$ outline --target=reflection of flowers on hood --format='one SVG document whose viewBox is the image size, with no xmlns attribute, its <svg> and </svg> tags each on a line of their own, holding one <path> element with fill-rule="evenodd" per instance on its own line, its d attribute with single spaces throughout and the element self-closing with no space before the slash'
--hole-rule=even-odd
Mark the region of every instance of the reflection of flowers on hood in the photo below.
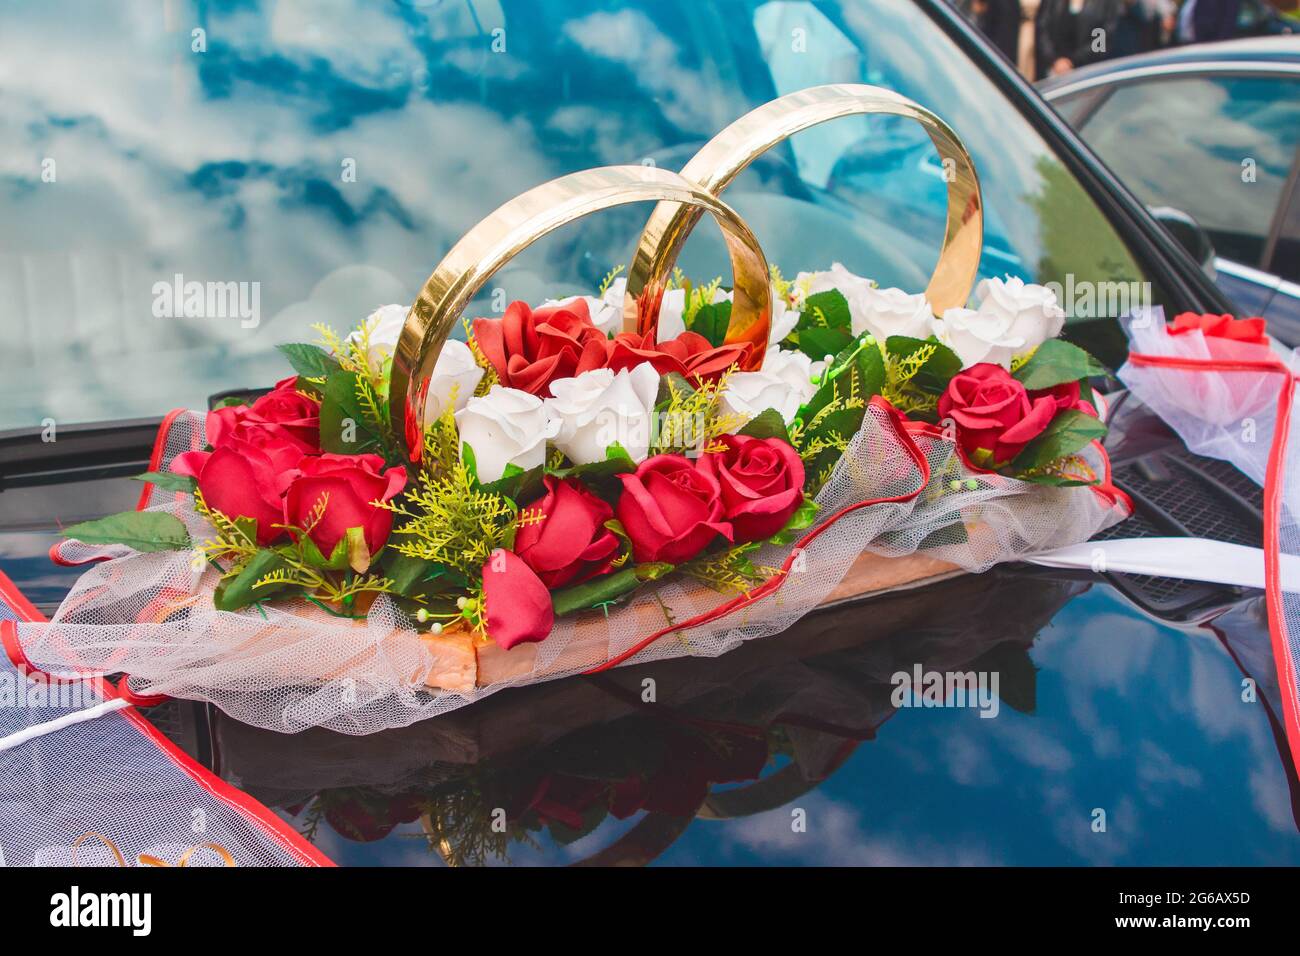
<svg viewBox="0 0 1300 956">
<path fill-rule="evenodd" d="M 1044 286 L 1026 283 L 1017 276 L 1005 280 L 993 278 L 981 281 L 976 289 L 980 305 L 974 310 L 959 308 L 948 309 L 935 327 L 936 337 L 960 356 L 964 368 L 986 361 L 1010 369 L 1013 357 L 1032 351 L 1048 339 L 1058 336 L 1063 328 L 1065 315 L 1052 291 Z"/>
<path fill-rule="evenodd" d="M 803 352 L 781 349 L 774 345 L 769 348 L 762 368 L 754 372 L 735 372 L 728 378 L 721 400 L 722 412 L 739 416 L 748 421 L 767 409 L 772 408 L 779 412 L 787 424 L 792 421 L 801 406 L 810 399 L 816 390 L 812 380 L 815 375 L 820 375 L 824 362 L 814 362 Z"/>
</svg>

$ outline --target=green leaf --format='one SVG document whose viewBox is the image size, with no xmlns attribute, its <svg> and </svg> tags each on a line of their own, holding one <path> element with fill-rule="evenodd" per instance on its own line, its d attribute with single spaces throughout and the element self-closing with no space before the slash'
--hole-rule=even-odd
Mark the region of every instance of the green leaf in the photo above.
<svg viewBox="0 0 1300 956">
<path fill-rule="evenodd" d="M 255 589 L 257 582 L 268 574 L 287 567 L 281 555 L 274 550 L 262 548 L 245 565 L 238 575 L 218 585 L 214 593 L 214 606 L 220 611 L 236 611 L 263 599 L 284 588 L 285 584 L 269 584 Z"/>
<path fill-rule="evenodd" d="M 518 505 L 523 505 L 542 495 L 543 485 L 544 465 L 525 470 L 510 462 L 506 467 L 502 477 L 494 481 L 481 485 L 484 491 L 501 495 L 512 500 Z M 463 448 L 463 453 L 467 454 L 466 464 L 472 471 L 475 467 L 472 449 L 466 444 Z"/>
<path fill-rule="evenodd" d="M 797 327 L 802 342 L 804 332 L 819 328 L 841 329 L 848 330 L 851 325 L 851 313 L 846 298 L 838 289 L 832 289 L 807 296 Z M 838 349 L 823 354 L 834 354 Z"/>
<path fill-rule="evenodd" d="M 1040 468 L 1058 459 L 1076 452 L 1088 445 L 1091 441 L 1102 438 L 1107 432 L 1106 426 L 1096 418 L 1084 412 L 1073 409 L 1068 409 L 1058 413 L 1043 433 L 1028 444 L 1012 462 L 1011 469 L 1013 473 Z"/>
<path fill-rule="evenodd" d="M 761 439 L 778 438 L 789 445 L 790 441 L 789 434 L 782 416 L 776 409 L 769 408 L 762 411 L 739 430 L 738 434 Z"/>
<path fill-rule="evenodd" d="M 152 552 L 189 549 L 193 545 L 184 524 L 173 515 L 157 512 L 127 511 L 95 520 L 78 523 L 63 529 L 63 536 L 89 544 L 124 544 L 140 552 Z"/>
<path fill-rule="evenodd" d="M 704 305 L 697 310 L 687 330 L 704 336 L 715 347 L 723 344 L 729 327 L 732 303 L 728 300 Z"/>
<path fill-rule="evenodd" d="M 874 344 L 869 344 L 857 352 L 855 359 L 857 370 L 860 377 L 859 393 L 865 397 L 869 397 L 882 394 L 886 378 L 884 357 L 879 348 Z"/>
<path fill-rule="evenodd" d="M 661 410 L 669 404 L 674 390 L 679 396 L 688 397 L 696 391 L 680 373 L 670 372 L 661 378 L 656 400 L 656 409 Z"/>
<path fill-rule="evenodd" d="M 132 476 L 132 480 L 147 482 L 154 484 L 159 489 L 164 491 L 194 493 L 197 486 L 195 477 L 168 472 L 147 472 L 139 475 Z"/>
<path fill-rule="evenodd" d="M 906 336 L 890 336 L 886 342 L 886 349 L 890 355 L 903 359 L 924 347 L 933 347 L 934 351 L 911 381 L 918 388 L 930 394 L 941 394 L 947 387 L 949 382 L 962 368 L 961 359 L 948 347 L 932 339 L 924 340 Z"/>
<path fill-rule="evenodd" d="M 213 410 L 230 407 L 239 407 L 251 405 L 252 401 L 248 397 L 242 396 L 228 396 L 216 402 L 211 406 Z"/>
<path fill-rule="evenodd" d="M 589 483 L 605 481 L 618 475 L 635 471 L 637 466 L 627 451 L 619 443 L 614 443 L 606 448 L 606 459 L 602 461 L 576 465 L 554 471 L 552 474 L 560 478 L 578 478 Z"/>
<path fill-rule="evenodd" d="M 1041 475 L 1018 476 L 1018 480 L 1046 486 L 1059 487 L 1068 487 L 1091 486 L 1097 484 L 1097 480 L 1089 480 L 1072 478 L 1056 475 L 1045 474 Z"/>
<path fill-rule="evenodd" d="M 339 371 L 328 375 L 321 389 L 322 399 L 320 414 L 321 447 L 324 451 L 341 454 L 359 454 L 380 443 L 380 439 L 356 398 L 358 382 L 356 372 Z M 346 441 L 350 430 L 355 441 Z"/>
<path fill-rule="evenodd" d="M 813 327 L 801 331 L 799 337 L 799 349 L 815 361 L 823 360 L 827 355 L 835 356 L 854 343 L 854 337 L 848 327 L 833 327 L 829 328 Z"/>
<path fill-rule="evenodd" d="M 286 357 L 289 363 L 296 373 L 307 378 L 325 378 L 341 371 L 339 364 L 331 354 L 315 345 L 302 343 L 288 343 L 276 346 Z"/>
<path fill-rule="evenodd" d="M 339 539 L 331 555 L 327 559 L 308 535 L 303 535 L 299 542 L 299 549 L 306 562 L 311 566 L 326 570 L 342 570 L 348 566 L 348 552 L 346 539 Z"/>
<path fill-rule="evenodd" d="M 811 526 L 815 520 L 819 507 L 814 500 L 805 495 L 801 503 L 784 527 L 775 535 L 768 540 L 773 544 L 784 545 L 792 543 L 800 538 L 800 532 Z"/>
<path fill-rule="evenodd" d="M 1043 389 L 1105 373 L 1105 368 L 1087 352 L 1075 345 L 1060 339 L 1049 339 L 1041 344 L 1029 360 L 1012 375 L 1030 390 Z"/>
<path fill-rule="evenodd" d="M 642 582 L 633 568 L 625 568 L 593 579 L 578 585 L 553 592 L 551 596 L 555 615 L 562 616 L 610 602 L 614 602 L 635 590 Z"/>
<path fill-rule="evenodd" d="M 421 558 L 403 554 L 391 548 L 391 553 L 384 562 L 384 573 L 393 583 L 394 590 L 399 594 L 409 596 L 417 590 L 418 585 L 435 576 L 441 566 L 434 562 Z"/>
</svg>

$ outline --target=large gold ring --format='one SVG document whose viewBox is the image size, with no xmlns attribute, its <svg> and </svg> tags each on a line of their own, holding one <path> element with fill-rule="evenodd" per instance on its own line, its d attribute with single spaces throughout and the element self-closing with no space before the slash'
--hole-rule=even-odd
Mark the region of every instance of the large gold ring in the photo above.
<svg viewBox="0 0 1300 956">
<path fill-rule="evenodd" d="M 729 125 L 697 152 L 681 171 L 682 176 L 717 196 L 758 157 L 793 134 L 835 118 L 859 114 L 891 114 L 916 119 L 925 129 L 941 156 L 948 196 L 946 231 L 940 255 L 925 294 L 935 313 L 966 304 L 977 273 L 982 244 L 983 221 L 980 186 L 971 157 L 953 130 L 942 119 L 910 99 L 883 88 L 867 85 L 824 85 L 791 93 L 762 105 Z M 697 221 L 701 210 L 666 200 L 655 207 L 643 232 L 629 270 L 624 307 L 624 330 L 646 334 L 657 330 L 658 308 L 646 310 L 645 303 L 658 303 L 687 236 Z M 727 341 L 755 341 L 753 333 L 734 319 Z"/>
<path fill-rule="evenodd" d="M 430 276 L 408 314 L 395 349 L 389 394 L 389 416 L 395 433 L 406 437 L 413 461 L 418 459 L 424 430 L 425 396 L 437 357 L 451 329 L 475 295 L 502 266 L 529 245 L 563 225 L 597 211 L 640 201 L 662 201 L 711 213 L 721 229 L 731 257 L 734 287 L 732 323 L 751 330 L 762 329 L 763 344 L 749 351 L 749 367 L 760 365 L 771 313 L 768 268 L 763 252 L 750 229 L 730 207 L 708 192 L 672 171 L 638 165 L 603 167 L 562 176 L 519 195 L 483 219 L 454 245 Z"/>
</svg>

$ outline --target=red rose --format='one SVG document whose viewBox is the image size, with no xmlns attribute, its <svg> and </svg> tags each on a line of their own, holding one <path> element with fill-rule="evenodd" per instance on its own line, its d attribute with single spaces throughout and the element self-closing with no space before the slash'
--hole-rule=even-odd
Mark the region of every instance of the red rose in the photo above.
<svg viewBox="0 0 1300 956">
<path fill-rule="evenodd" d="M 1071 381 L 1044 389 L 1028 392 L 1031 402 L 1042 396 L 1048 396 L 1054 400 L 1058 411 L 1071 410 L 1077 410 L 1096 417 L 1098 412 L 1092 403 L 1083 399 L 1079 381 Z"/>
<path fill-rule="evenodd" d="M 688 331 L 667 342 L 654 342 L 652 332 L 643 336 L 635 333 L 623 333 L 615 337 L 611 345 L 607 366 L 617 371 L 625 368 L 630 369 L 644 362 L 649 362 L 661 376 L 673 372 L 683 375 L 696 386 L 706 381 L 714 382 L 731 366 L 743 363 L 752 347 L 749 343 L 727 344 L 715 347 L 703 335 Z"/>
<path fill-rule="evenodd" d="M 937 409 L 940 419 L 951 419 L 956 423 L 958 444 L 975 465 L 985 468 L 1003 467 L 1017 456 L 1026 444 L 1045 430 L 1057 412 L 1057 402 L 1051 395 L 1041 394 L 1031 398 L 1025 387 L 1000 365 L 981 362 L 955 375 L 938 401 Z"/>
<path fill-rule="evenodd" d="M 553 476 L 545 476 L 545 496 L 520 511 L 520 516 L 541 515 L 543 520 L 519 524 L 513 550 L 538 576 L 548 589 L 554 589 L 582 582 L 609 571 L 618 552 L 618 538 L 603 525 L 614 516 L 612 508 L 575 479 L 559 479 Z"/>
<path fill-rule="evenodd" d="M 324 557 L 329 557 L 350 528 L 362 527 L 369 554 L 373 556 L 383 547 L 391 529 L 393 515 L 390 511 L 376 506 L 371 502 L 392 500 L 404 487 L 408 477 L 404 468 L 394 467 L 383 470 L 384 459 L 374 454 L 344 455 L 328 454 L 300 458 L 295 474 L 290 476 L 284 499 L 284 522 L 304 529 Z"/>
<path fill-rule="evenodd" d="M 782 529 L 802 502 L 805 473 L 802 459 L 791 445 L 777 438 L 762 439 L 741 435 L 723 435 L 718 440 L 726 450 L 701 456 L 700 465 L 709 471 L 720 486 L 724 517 L 733 527 L 735 544 L 767 539 Z"/>
<path fill-rule="evenodd" d="M 522 300 L 511 303 L 501 320 L 480 318 L 473 321 L 473 335 L 479 347 L 496 371 L 502 385 L 549 398 L 552 379 L 574 377 L 582 372 L 605 366 L 608 353 L 608 337 L 591 323 L 586 302 L 580 298 L 566 304 L 532 310 Z"/>
<path fill-rule="evenodd" d="M 619 475 L 624 488 L 615 512 L 632 543 L 634 560 L 639 563 L 652 562 L 681 563 L 697 555 L 719 534 L 731 541 L 733 537 L 732 526 L 724 519 L 721 492 L 717 479 L 707 468 L 699 467 L 680 454 L 661 454 L 649 458 L 640 464 L 634 474 Z"/>
<path fill-rule="evenodd" d="M 212 452 L 189 452 L 175 457 L 171 467 L 172 472 L 195 477 L 207 506 L 232 519 L 241 517 L 254 520 L 257 525 L 257 540 L 260 545 L 268 545 L 284 534 L 284 529 L 275 525 L 284 523 L 283 496 L 286 484 L 293 476 L 293 468 L 302 457 L 301 452 L 275 435 L 253 430 L 242 437 L 230 438 Z"/>
<path fill-rule="evenodd" d="M 554 612 L 549 591 L 530 567 L 515 553 L 498 548 L 483 566 L 482 574 L 488 636 L 506 651 L 520 643 L 539 642 L 549 636 L 554 622 Z"/>
<path fill-rule="evenodd" d="M 316 451 L 320 449 L 319 426 L 319 402 L 297 391 L 297 375 L 278 381 L 273 390 L 257 399 L 250 407 L 250 417 L 269 426 L 274 426 L 310 450 Z"/>
<path fill-rule="evenodd" d="M 262 432 L 274 438 L 278 444 L 294 448 L 301 454 L 319 452 L 319 404 L 312 399 L 296 392 L 296 376 L 278 382 L 274 390 L 256 400 L 252 405 L 226 406 L 209 412 L 205 422 L 206 442 L 215 449 L 237 438 L 248 439 L 252 432 Z M 259 444 L 268 444 L 258 439 Z"/>
<path fill-rule="evenodd" d="M 1259 317 L 1235 319 L 1230 315 L 1202 314 L 1185 312 L 1175 316 L 1172 325 L 1166 326 L 1170 335 L 1180 335 L 1195 330 L 1201 331 L 1206 338 L 1221 338 L 1252 345 L 1268 346 L 1269 342 L 1265 333 L 1265 320 Z"/>
</svg>

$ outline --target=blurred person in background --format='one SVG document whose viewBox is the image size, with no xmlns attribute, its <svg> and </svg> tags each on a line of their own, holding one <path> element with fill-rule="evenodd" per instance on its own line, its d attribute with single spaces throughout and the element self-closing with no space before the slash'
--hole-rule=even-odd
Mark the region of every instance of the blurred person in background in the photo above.
<svg viewBox="0 0 1300 956">
<path fill-rule="evenodd" d="M 1241 0 L 1187 0 L 1186 6 L 1191 6 L 1190 12 L 1182 21 L 1189 29 L 1185 42 L 1201 43 L 1232 39 L 1236 36 L 1241 4 Z"/>
<path fill-rule="evenodd" d="M 1036 79 L 1063 73 L 1085 64 L 1110 58 L 1119 30 L 1119 22 L 1125 12 L 1126 0 L 1041 0 L 1035 20 L 1035 49 Z"/>
<path fill-rule="evenodd" d="M 1013 63 L 1017 62 L 1019 30 L 1021 19 L 1021 9 L 1020 0 L 971 0 L 968 15 L 985 36 Z"/>
</svg>

